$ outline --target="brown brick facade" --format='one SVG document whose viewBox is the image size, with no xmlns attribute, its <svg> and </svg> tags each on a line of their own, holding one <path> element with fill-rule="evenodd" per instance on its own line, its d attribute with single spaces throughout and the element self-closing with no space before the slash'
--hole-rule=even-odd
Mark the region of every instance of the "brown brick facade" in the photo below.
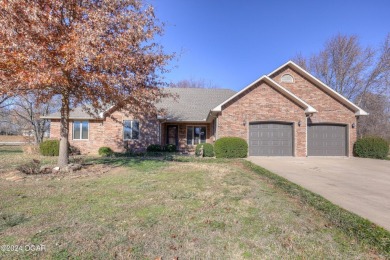
<svg viewBox="0 0 390 260">
<path fill-rule="evenodd" d="M 309 123 L 330 123 L 343 124 L 347 125 L 349 140 L 349 156 L 352 156 L 353 150 L 353 145 L 356 141 L 357 136 L 356 127 L 352 129 L 352 124 L 357 124 L 355 113 L 344 105 L 333 98 L 307 79 L 290 68 L 288 67 L 274 74 L 271 78 L 278 83 L 309 104 L 319 111 L 309 118 Z M 281 82 L 281 77 L 286 74 L 290 74 L 294 79 L 294 83 L 285 83 Z"/>
<path fill-rule="evenodd" d="M 140 117 L 135 118 L 130 116 L 127 116 L 120 112 L 115 112 L 111 115 L 115 118 L 115 120 L 108 116 L 105 120 L 89 120 L 89 136 L 88 140 L 75 140 L 73 137 L 73 120 L 71 121 L 70 126 L 69 140 L 71 145 L 80 149 L 81 153 L 86 154 L 97 154 L 99 148 L 103 146 L 107 146 L 118 152 L 124 151 L 126 143 L 127 143 L 130 149 L 134 151 L 143 151 L 151 144 L 157 144 L 166 145 L 166 127 L 170 125 L 174 125 L 178 126 L 178 149 L 181 151 L 193 151 L 195 146 L 187 145 L 187 126 L 206 126 L 206 142 L 211 144 L 214 140 L 212 124 L 208 123 L 161 123 L 156 119 L 147 119 Z M 140 132 L 138 140 L 128 140 L 125 142 L 123 139 L 123 126 L 120 122 L 124 120 L 134 120 L 132 119 L 140 121 Z M 51 122 L 50 138 L 59 139 L 60 135 L 60 121 L 57 119 L 52 119 Z"/>
<path fill-rule="evenodd" d="M 347 107 L 325 92 L 314 83 L 312 79 L 306 77 L 292 67 L 286 66 L 269 77 L 318 111 L 309 117 L 305 113 L 305 108 L 299 100 L 294 101 L 289 94 L 283 94 L 272 84 L 268 84 L 271 80 L 261 81 L 250 87 L 233 99 L 223 105 L 218 117 L 203 123 L 195 122 L 159 122 L 156 116 L 147 117 L 141 116 L 127 116 L 121 112 L 114 112 L 111 116 L 115 118 L 108 117 L 103 120 L 89 120 L 89 140 L 74 140 L 72 135 L 73 121 L 70 126 L 70 143 L 80 149 L 82 153 L 89 153 L 96 154 L 99 148 L 103 146 L 111 147 L 115 151 L 124 151 L 126 144 L 132 151 L 144 151 L 149 144 L 158 144 L 165 145 L 167 141 L 167 126 L 172 125 L 178 126 L 178 150 L 191 150 L 195 147 L 187 145 L 187 126 L 206 126 L 206 142 L 212 143 L 218 138 L 229 136 L 240 137 L 248 141 L 249 137 L 249 124 L 253 122 L 284 122 L 293 124 L 294 140 L 294 156 L 303 157 L 307 155 L 307 124 L 314 123 L 325 123 L 346 125 L 348 130 L 348 148 L 349 156 L 352 156 L 353 146 L 356 140 L 356 127 L 352 128 L 352 124 L 357 124 L 354 111 Z M 138 120 L 140 131 L 138 140 L 123 141 L 123 120 Z M 51 119 L 51 138 L 59 138 L 59 119 Z M 290 83 L 281 82 L 281 76 L 288 74 L 294 78 L 294 82 Z"/>
<path fill-rule="evenodd" d="M 121 152 L 125 150 L 125 146 L 126 144 L 133 151 L 144 151 L 148 145 L 152 144 L 159 143 L 159 123 L 156 118 L 149 119 L 141 116 L 135 117 L 131 116 L 127 116 L 123 113 L 119 112 L 114 112 L 111 117 L 106 117 L 105 120 L 89 120 L 89 136 L 88 140 L 75 140 L 73 137 L 73 119 L 70 124 L 70 131 L 69 136 L 70 144 L 80 149 L 81 153 L 86 154 L 88 153 L 93 154 L 97 154 L 99 147 L 106 146 L 112 148 L 114 151 Z M 123 137 L 123 126 L 122 124 L 123 120 L 135 120 L 139 121 L 139 125 L 140 131 L 138 140 L 127 140 L 125 145 L 125 143 Z M 60 120 L 51 120 L 51 126 L 50 137 L 54 139 L 59 139 L 60 135 L 59 127 L 60 125 Z"/>
<path fill-rule="evenodd" d="M 218 119 L 218 138 L 222 137 L 233 136 L 240 137 L 248 141 L 249 129 L 249 123 L 254 122 L 268 121 L 287 122 L 294 124 L 294 134 L 296 138 L 294 152 L 296 156 L 306 156 L 306 128 L 304 108 L 300 107 L 292 101 L 280 93 L 271 86 L 263 82 L 261 82 L 241 94 L 222 107 L 222 112 Z M 297 126 L 299 121 L 301 121 L 301 127 Z"/>
<path fill-rule="evenodd" d="M 218 138 L 226 136 L 237 136 L 243 138 L 248 141 L 249 137 L 249 123 L 254 122 L 286 122 L 293 123 L 294 135 L 294 155 L 300 157 L 307 156 L 307 148 L 306 139 L 307 123 L 330 123 L 347 125 L 349 142 L 349 156 L 352 156 L 353 146 L 356 140 L 356 127 L 352 128 L 353 122 L 356 126 L 356 118 L 354 112 L 322 90 L 303 76 L 287 67 L 283 69 L 271 76 L 273 80 L 319 111 L 307 119 L 304 109 L 279 92 L 271 86 L 264 82 L 260 82 L 250 88 L 223 106 L 220 116 L 218 118 Z M 294 79 L 294 83 L 285 83 L 281 82 L 281 77 L 286 74 L 290 74 Z M 300 120 L 302 126 L 297 126 Z"/>
</svg>

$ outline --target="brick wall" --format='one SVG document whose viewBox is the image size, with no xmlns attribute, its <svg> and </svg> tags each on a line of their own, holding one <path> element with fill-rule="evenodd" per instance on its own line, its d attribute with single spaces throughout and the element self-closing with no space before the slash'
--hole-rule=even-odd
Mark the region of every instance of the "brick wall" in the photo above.
<svg viewBox="0 0 390 260">
<path fill-rule="evenodd" d="M 289 122 L 294 124 L 294 156 L 306 156 L 306 117 L 304 109 L 266 83 L 260 82 L 231 101 L 223 106 L 222 111 L 217 120 L 217 137 L 236 136 L 248 140 L 249 130 L 249 122 L 270 121 Z M 70 126 L 70 142 L 84 153 L 97 153 L 98 149 L 103 146 L 111 147 L 115 151 L 124 151 L 123 131 L 122 120 L 138 120 L 140 124 L 140 134 L 138 140 L 129 140 L 128 145 L 133 150 L 144 150 L 148 145 L 157 143 L 166 144 L 166 124 L 178 125 L 179 149 L 184 150 L 191 148 L 187 146 L 187 125 L 203 125 L 207 127 L 206 140 L 210 143 L 214 142 L 213 129 L 213 124 L 203 123 L 164 123 L 161 127 L 161 131 L 159 135 L 159 121 L 154 117 L 126 115 L 118 111 L 111 114 L 115 119 L 108 117 L 103 121 L 91 120 L 89 127 L 89 140 L 73 140 L 72 134 L 73 122 Z M 315 108 L 318 112 L 309 119 L 314 123 L 338 123 L 347 125 L 349 134 L 349 154 L 352 155 L 353 145 L 356 140 L 356 128 L 351 127 L 356 121 L 354 112 L 327 94 L 303 76 L 289 68 L 285 68 L 272 75 L 272 79 L 283 86 Z M 50 138 L 59 138 L 59 120 L 51 120 Z M 294 83 L 280 83 L 280 77 L 287 73 L 294 77 Z M 297 125 L 301 120 L 301 126 Z"/>
<path fill-rule="evenodd" d="M 354 112 L 324 92 L 318 87 L 311 82 L 302 75 L 288 67 L 276 73 L 271 78 L 284 87 L 309 104 L 315 108 L 318 112 L 313 115 L 310 119 L 312 123 L 332 123 L 347 124 L 349 135 L 349 155 L 352 156 L 353 150 L 353 145 L 355 142 L 357 137 L 356 128 L 352 128 L 353 123 L 357 124 Z M 294 79 L 294 83 L 285 83 L 281 82 L 281 77 L 285 74 L 290 74 Z"/>
<path fill-rule="evenodd" d="M 240 137 L 248 141 L 249 129 L 249 122 L 264 121 L 277 121 L 294 123 L 294 134 L 296 138 L 294 150 L 296 156 L 306 156 L 306 117 L 304 109 L 283 95 L 271 86 L 264 82 L 260 82 L 231 101 L 222 107 L 222 112 L 218 119 L 218 138 L 232 136 Z M 298 126 L 298 121 L 301 121 L 301 127 Z"/>
<path fill-rule="evenodd" d="M 306 156 L 306 116 L 303 109 L 275 89 L 264 82 L 260 82 L 231 101 L 222 107 L 222 112 L 218 119 L 218 138 L 228 136 L 238 136 L 248 141 L 249 135 L 249 122 L 264 121 L 275 121 L 290 122 L 294 123 L 294 152 L 295 156 Z M 353 150 L 353 145 L 356 140 L 356 128 L 352 128 L 353 122 L 356 126 L 356 118 L 353 111 L 324 92 L 302 75 L 287 67 L 279 71 L 271 76 L 272 79 L 315 108 L 318 112 L 308 119 L 310 123 L 329 123 L 344 124 L 348 126 L 349 144 L 349 155 L 352 156 Z M 294 83 L 281 83 L 281 77 L 287 73 L 294 77 Z M 299 121 L 301 121 L 301 126 L 297 126 Z"/>
<path fill-rule="evenodd" d="M 136 117 L 122 113 L 118 111 L 111 114 L 111 117 L 108 117 L 103 120 L 89 120 L 89 136 L 88 140 L 77 140 L 73 139 L 73 121 L 70 122 L 70 131 L 69 136 L 70 144 L 76 147 L 78 147 L 83 154 L 96 154 L 101 146 L 107 146 L 118 152 L 123 152 L 125 149 L 125 143 L 123 139 L 123 126 L 121 122 L 124 120 L 138 120 L 140 131 L 138 140 L 131 140 L 125 141 L 128 143 L 128 147 L 134 151 L 144 151 L 148 145 L 152 144 L 159 143 L 158 133 L 159 123 L 156 118 L 146 118 L 141 115 Z M 50 133 L 50 138 L 59 139 L 60 135 L 60 120 L 51 120 Z"/>
</svg>

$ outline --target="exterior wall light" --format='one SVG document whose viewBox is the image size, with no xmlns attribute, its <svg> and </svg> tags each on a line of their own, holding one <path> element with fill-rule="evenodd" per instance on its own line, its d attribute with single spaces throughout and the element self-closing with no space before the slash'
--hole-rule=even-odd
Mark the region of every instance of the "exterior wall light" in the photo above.
<svg viewBox="0 0 390 260">
<path fill-rule="evenodd" d="M 355 123 L 352 123 L 352 128 L 355 128 Z"/>
<path fill-rule="evenodd" d="M 301 120 L 298 121 L 298 125 L 300 128 L 301 124 Z"/>
</svg>

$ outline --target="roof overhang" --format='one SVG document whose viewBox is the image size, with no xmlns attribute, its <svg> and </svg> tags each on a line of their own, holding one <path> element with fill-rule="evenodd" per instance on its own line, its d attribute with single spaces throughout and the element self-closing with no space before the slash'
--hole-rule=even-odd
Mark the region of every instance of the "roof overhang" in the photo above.
<svg viewBox="0 0 390 260">
<path fill-rule="evenodd" d="M 211 123 L 205 120 L 159 120 L 161 124 L 162 123 L 184 123 L 188 124 L 193 123 L 200 124 L 204 124 Z"/>
<path fill-rule="evenodd" d="M 69 117 L 70 120 L 103 120 L 103 118 L 97 117 L 98 118 L 84 117 Z M 60 120 L 61 118 L 61 117 L 45 116 L 40 116 L 41 119 L 46 119 L 53 120 L 51 119 Z"/>
<path fill-rule="evenodd" d="M 308 114 L 316 113 L 318 111 L 317 110 L 295 95 L 285 88 L 274 81 L 270 78 L 268 76 L 264 75 L 255 81 L 250 84 L 240 91 L 216 107 L 211 110 L 211 113 L 220 112 L 222 111 L 222 106 L 224 105 L 238 96 L 242 93 L 256 84 L 262 81 L 263 81 L 270 85 L 279 91 L 284 95 L 305 109 L 305 113 Z"/>
<path fill-rule="evenodd" d="M 288 61 L 288 62 L 284 64 L 267 75 L 271 76 L 279 71 L 284 68 L 288 66 L 300 73 L 306 77 L 326 93 L 333 97 L 335 99 L 343 104 L 350 109 L 355 112 L 355 116 L 365 116 L 369 114 L 365 111 L 337 92 L 309 73 L 298 65 L 292 61 Z"/>
</svg>

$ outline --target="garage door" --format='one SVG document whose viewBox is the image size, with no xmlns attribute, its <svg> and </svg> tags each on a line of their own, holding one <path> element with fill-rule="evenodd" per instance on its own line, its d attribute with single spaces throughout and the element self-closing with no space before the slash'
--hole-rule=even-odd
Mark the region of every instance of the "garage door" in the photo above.
<svg viewBox="0 0 390 260">
<path fill-rule="evenodd" d="M 347 156 L 347 131 L 346 126 L 340 125 L 318 124 L 308 125 L 308 156 Z"/>
<path fill-rule="evenodd" d="M 249 155 L 254 156 L 293 156 L 293 129 L 292 124 L 272 123 L 251 123 L 249 126 Z"/>
</svg>

